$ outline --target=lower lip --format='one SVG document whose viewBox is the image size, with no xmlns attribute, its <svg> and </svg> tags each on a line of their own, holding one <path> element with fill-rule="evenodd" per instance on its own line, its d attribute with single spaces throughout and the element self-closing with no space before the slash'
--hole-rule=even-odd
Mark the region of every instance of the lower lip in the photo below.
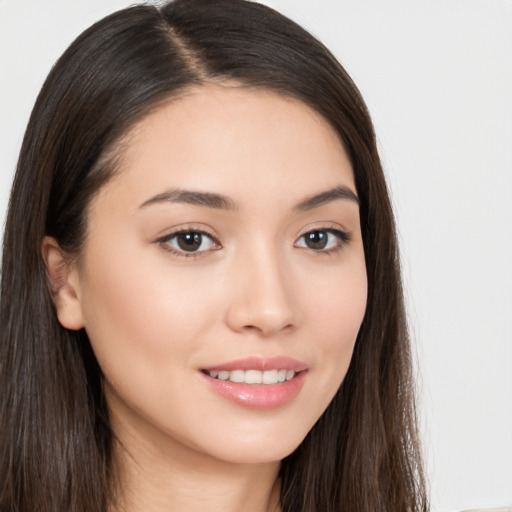
<svg viewBox="0 0 512 512">
<path fill-rule="evenodd" d="M 283 406 L 291 401 L 298 393 L 302 387 L 307 373 L 307 371 L 301 371 L 295 375 L 293 379 L 281 383 L 273 384 L 253 384 L 237 383 L 215 379 L 203 373 L 201 374 L 205 379 L 212 390 L 228 400 L 237 404 L 248 408 L 264 410 L 265 409 L 274 409 Z"/>
</svg>

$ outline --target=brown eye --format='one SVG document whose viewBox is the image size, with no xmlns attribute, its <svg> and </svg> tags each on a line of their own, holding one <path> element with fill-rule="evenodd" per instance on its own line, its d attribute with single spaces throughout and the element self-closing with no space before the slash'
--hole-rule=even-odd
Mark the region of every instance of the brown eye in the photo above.
<svg viewBox="0 0 512 512">
<path fill-rule="evenodd" d="M 219 243 L 213 239 L 211 235 L 201 231 L 189 231 L 181 231 L 173 233 L 157 241 L 161 244 L 168 250 L 176 254 L 186 256 L 218 249 L 221 247 Z"/>
<path fill-rule="evenodd" d="M 311 250 L 319 252 L 327 252 L 341 248 L 344 244 L 348 243 L 350 239 L 350 235 L 346 232 L 335 229 L 317 229 L 308 232 L 302 235 L 295 244 L 296 247 L 311 249 Z"/>
<path fill-rule="evenodd" d="M 197 251 L 201 247 L 203 236 L 201 233 L 195 232 L 189 232 L 176 235 L 176 243 L 179 248 L 184 251 L 191 252 Z"/>
<path fill-rule="evenodd" d="M 305 244 L 308 248 L 312 249 L 319 250 L 325 249 L 328 241 L 328 233 L 324 231 L 314 231 L 303 235 L 304 237 Z"/>
</svg>

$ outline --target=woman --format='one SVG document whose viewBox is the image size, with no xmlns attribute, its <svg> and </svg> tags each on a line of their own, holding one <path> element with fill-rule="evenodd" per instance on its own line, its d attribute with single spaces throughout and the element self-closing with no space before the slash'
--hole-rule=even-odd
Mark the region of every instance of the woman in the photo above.
<svg viewBox="0 0 512 512">
<path fill-rule="evenodd" d="M 300 27 L 266 7 L 238 0 L 177 0 L 159 8 L 144 5 L 117 12 L 85 31 L 62 56 L 45 82 L 29 122 L 14 183 L 4 240 L 1 310 L 2 445 L 0 454 L 1 510 L 199 510 L 310 511 L 427 510 L 416 428 L 410 360 L 392 214 L 367 109 L 351 79 L 325 48 Z"/>
</svg>

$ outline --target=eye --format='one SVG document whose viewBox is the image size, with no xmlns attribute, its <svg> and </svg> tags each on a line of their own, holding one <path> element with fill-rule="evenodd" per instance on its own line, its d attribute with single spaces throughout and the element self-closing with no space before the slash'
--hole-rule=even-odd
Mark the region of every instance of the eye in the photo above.
<svg viewBox="0 0 512 512">
<path fill-rule="evenodd" d="M 207 251 L 219 249 L 220 245 L 212 236 L 205 232 L 197 230 L 182 230 L 168 235 L 158 240 L 159 243 L 163 245 L 165 249 L 183 256 L 190 256 Z"/>
<path fill-rule="evenodd" d="M 309 231 L 301 236 L 295 244 L 296 247 L 306 248 L 321 252 L 327 252 L 341 248 L 346 243 L 350 240 L 349 234 L 340 230 L 329 228 L 331 229 L 317 229 Z"/>
</svg>

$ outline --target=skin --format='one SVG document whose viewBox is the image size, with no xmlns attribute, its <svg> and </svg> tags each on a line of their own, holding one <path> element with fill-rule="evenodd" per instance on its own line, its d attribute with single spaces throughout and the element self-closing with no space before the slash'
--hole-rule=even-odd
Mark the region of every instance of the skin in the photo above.
<svg viewBox="0 0 512 512">
<path fill-rule="evenodd" d="M 302 102 L 262 91 L 211 85 L 197 88 L 159 108 L 137 124 L 122 145 L 119 173 L 96 194 L 89 207 L 87 240 L 77 263 L 65 266 L 66 257 L 51 237 L 44 240 L 43 251 L 54 287 L 59 321 L 69 329 L 85 328 L 105 377 L 105 391 L 117 439 L 115 461 L 122 487 L 118 510 L 267 511 L 278 509 L 278 462 L 293 451 L 325 410 L 346 374 L 366 305 L 367 284 L 358 203 L 340 196 L 300 210 L 297 206 L 312 196 L 340 186 L 356 194 L 351 165 L 340 141 L 327 122 Z M 280 355 L 291 357 L 307 364 L 303 386 L 295 397 L 281 407 L 264 410 L 246 407 L 223 398 L 208 386 L 200 369 L 251 356 L 266 357 Z M 154 198 L 176 188 L 224 195 L 230 202 L 228 209 Z M 177 230 L 205 231 L 199 251 L 185 254 L 170 235 Z M 316 230 L 327 236 L 327 229 L 347 232 L 351 240 L 345 242 L 332 232 L 325 250 L 309 248 L 303 235 Z"/>
</svg>

